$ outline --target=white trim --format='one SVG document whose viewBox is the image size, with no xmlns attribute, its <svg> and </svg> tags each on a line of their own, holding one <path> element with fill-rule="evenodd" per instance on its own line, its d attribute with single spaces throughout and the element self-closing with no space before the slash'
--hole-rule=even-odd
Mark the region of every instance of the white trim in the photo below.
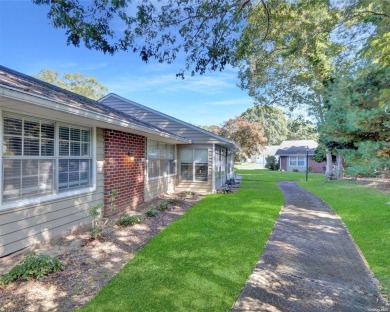
<svg viewBox="0 0 390 312">
<path fill-rule="evenodd" d="M 212 192 L 215 192 L 216 191 L 215 178 L 215 144 L 213 144 L 212 149 Z"/>
<path fill-rule="evenodd" d="M 114 93 L 111 93 L 98 100 L 100 103 L 107 99 L 111 97 L 118 99 L 133 105 L 151 112 L 159 116 L 176 122 L 180 124 L 207 135 L 217 139 L 225 143 L 230 144 L 237 148 L 238 150 L 238 148 L 234 142 L 230 140 L 218 135 L 201 128 L 197 127 L 186 122 L 153 109 L 138 103 L 127 99 L 120 96 Z"/>
<path fill-rule="evenodd" d="M 96 127 L 87 127 L 75 124 L 69 124 L 64 122 L 41 118 L 41 120 L 54 123 L 54 156 L 47 156 L 48 159 L 54 159 L 56 163 L 53 172 L 54 177 L 53 184 L 53 193 L 48 195 L 38 195 L 30 198 L 16 199 L 3 204 L 3 187 L 2 189 L 4 175 L 2 162 L 3 158 L 8 159 L 24 159 L 24 156 L 8 157 L 3 155 L 1 150 L 0 165 L 0 211 L 5 209 L 16 208 L 20 208 L 26 206 L 40 204 L 46 202 L 73 196 L 96 191 L 97 187 L 97 145 L 96 139 L 97 141 Z M 60 191 L 59 188 L 58 160 L 62 158 L 59 155 L 59 128 L 61 125 L 69 127 L 73 126 L 76 127 L 90 130 L 91 136 L 90 146 L 91 156 L 84 158 L 87 159 L 91 159 L 92 164 L 91 185 L 89 186 L 72 190 Z M 4 126 L 3 113 L 4 110 L 0 108 L 0 142 L 2 147 L 3 137 L 3 130 Z M 20 118 L 29 117 L 24 114 L 19 114 L 11 113 L 11 116 Z M 42 156 L 38 157 L 30 156 L 29 159 L 42 159 Z"/>
<path fill-rule="evenodd" d="M 3 109 L 0 108 L 0 145 L 1 149 L 0 150 L 1 154 L 0 161 L 0 206 L 1 208 L 3 204 L 3 181 L 4 172 L 3 171 L 3 129 L 4 125 L 3 116 Z"/>
<path fill-rule="evenodd" d="M 24 102 L 46 108 L 63 112 L 74 115 L 78 115 L 87 118 L 101 121 L 105 123 L 135 130 L 149 134 L 157 135 L 161 137 L 164 137 L 184 143 L 191 143 L 191 140 L 190 140 L 174 135 L 134 124 L 122 119 L 110 117 L 102 113 L 93 112 L 84 108 L 78 108 L 56 102 L 48 98 L 7 86 L 0 84 L 0 95 L 8 98 Z"/>
<path fill-rule="evenodd" d="M 3 209 L 17 208 L 21 208 L 27 206 L 46 203 L 50 201 L 54 201 L 60 199 L 68 197 L 70 197 L 87 193 L 95 192 L 96 191 L 96 187 L 90 187 L 88 188 L 80 189 L 64 192 L 63 192 L 56 194 L 52 194 L 40 197 L 31 198 L 27 199 L 13 201 L 9 203 L 1 205 L 0 207 L 0 211 L 5 210 Z"/>
<path fill-rule="evenodd" d="M 297 167 L 302 168 L 306 167 L 306 155 L 295 155 L 293 156 L 288 156 L 288 167 Z M 304 159 L 304 164 L 302 166 L 297 163 L 299 163 L 298 158 L 299 157 L 303 157 Z M 294 157 L 296 158 L 296 162 L 297 164 L 295 165 L 291 165 L 291 158 Z"/>
</svg>

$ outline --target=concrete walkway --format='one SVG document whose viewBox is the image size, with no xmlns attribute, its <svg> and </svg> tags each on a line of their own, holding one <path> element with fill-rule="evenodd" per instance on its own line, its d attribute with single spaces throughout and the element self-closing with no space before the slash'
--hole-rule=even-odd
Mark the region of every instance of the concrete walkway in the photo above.
<svg viewBox="0 0 390 312">
<path fill-rule="evenodd" d="M 378 292 L 376 286 L 376 282 L 364 259 L 338 215 L 324 202 L 319 198 L 299 187 L 293 182 L 280 182 L 279 185 L 285 197 L 285 204 L 281 214 L 262 255 L 233 308 L 232 311 L 295 311 L 299 312 L 308 311 L 312 312 L 317 311 L 390 311 Z"/>
</svg>

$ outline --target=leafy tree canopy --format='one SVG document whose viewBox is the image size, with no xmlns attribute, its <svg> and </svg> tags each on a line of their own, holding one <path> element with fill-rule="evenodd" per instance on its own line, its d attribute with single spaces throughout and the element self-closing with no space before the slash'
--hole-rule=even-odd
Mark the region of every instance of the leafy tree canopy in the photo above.
<svg viewBox="0 0 390 312">
<path fill-rule="evenodd" d="M 253 122 L 257 122 L 262 124 L 264 130 L 264 134 L 267 139 L 267 145 L 277 145 L 279 144 L 288 137 L 288 122 L 284 112 L 279 108 L 271 106 L 265 105 L 258 105 L 247 109 L 245 112 L 241 114 L 241 117 L 248 121 Z"/>
<path fill-rule="evenodd" d="M 97 100 L 101 98 L 107 94 L 108 88 L 100 83 L 93 77 L 88 77 L 78 73 L 73 74 L 65 73 L 61 78 L 58 72 L 54 72 L 49 70 L 41 70 L 39 74 L 34 77 L 44 81 L 70 91 L 92 99 Z"/>
<path fill-rule="evenodd" d="M 288 122 L 287 126 L 288 130 L 287 140 L 317 140 L 318 138 L 318 133 L 314 125 L 309 121 L 305 120 L 302 116 L 299 116 L 293 119 L 289 119 Z"/>
<path fill-rule="evenodd" d="M 263 127 L 260 123 L 256 122 L 251 122 L 244 119 L 240 117 L 236 117 L 224 122 L 224 124 L 219 129 L 218 126 L 204 127 L 208 130 L 213 130 L 212 132 L 232 140 L 240 146 L 241 150 L 241 156 L 244 156 L 250 158 L 252 155 L 259 154 L 266 144 L 268 139 L 264 136 Z"/>
<path fill-rule="evenodd" d="M 333 85 L 332 94 L 330 98 L 330 108 L 326 114 L 326 122 L 321 126 L 320 137 L 321 143 L 329 149 L 339 151 L 344 155 L 348 166 L 348 172 L 353 175 L 367 175 L 390 168 L 390 112 L 386 111 L 385 103 L 390 103 L 390 67 L 373 65 L 346 76 L 342 77 Z"/>
</svg>

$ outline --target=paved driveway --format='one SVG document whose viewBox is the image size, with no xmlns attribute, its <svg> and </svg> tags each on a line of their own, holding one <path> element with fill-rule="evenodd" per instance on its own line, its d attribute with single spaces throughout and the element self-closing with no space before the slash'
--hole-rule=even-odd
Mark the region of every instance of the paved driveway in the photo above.
<svg viewBox="0 0 390 312">
<path fill-rule="evenodd" d="M 360 252 L 340 218 L 327 204 L 317 197 L 298 186 L 293 182 L 280 182 L 279 185 L 285 197 L 285 205 L 262 256 L 234 306 L 232 311 L 295 311 L 299 312 L 308 311 L 312 312 L 317 311 L 390 311 L 378 292 L 376 286 L 377 282 L 373 276 Z"/>
</svg>

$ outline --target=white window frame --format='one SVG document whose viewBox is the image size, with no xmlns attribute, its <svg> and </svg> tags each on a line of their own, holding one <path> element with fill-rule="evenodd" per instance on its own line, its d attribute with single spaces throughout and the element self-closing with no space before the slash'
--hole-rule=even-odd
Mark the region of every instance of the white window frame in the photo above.
<svg viewBox="0 0 390 312">
<path fill-rule="evenodd" d="M 177 174 L 177 163 L 176 150 L 176 146 L 175 144 L 171 144 L 159 141 L 150 139 L 147 139 L 146 146 L 146 155 L 147 159 L 146 164 L 147 164 L 146 169 L 146 177 L 147 181 L 151 181 L 163 178 L 165 178 L 178 175 Z M 159 150 L 160 150 L 159 146 L 160 144 L 164 144 L 173 146 L 173 152 L 174 158 L 172 159 L 162 159 L 161 157 L 157 159 L 153 159 L 158 161 L 158 164 L 159 176 L 149 177 L 149 161 L 148 146 L 150 141 L 152 141 L 156 142 Z M 166 174 L 162 174 L 161 169 L 161 161 L 170 161 L 168 160 L 173 160 L 175 172 L 173 173 Z"/>
<path fill-rule="evenodd" d="M 12 159 L 12 157 L 0 155 L 0 166 L 1 170 L 0 177 L 0 210 L 13 208 L 12 209 L 35 205 L 60 199 L 79 195 L 96 191 L 96 127 L 87 127 L 80 125 L 67 123 L 65 122 L 39 116 L 29 115 L 11 112 L 11 111 L 0 110 L 0 118 L 1 122 L 0 131 L 0 145 L 2 148 L 4 135 L 3 129 L 4 125 L 4 116 L 14 116 L 17 118 L 31 118 L 54 123 L 55 132 L 54 145 L 54 156 L 49 156 L 46 158 L 51 158 L 55 161 L 54 174 L 54 188 L 53 193 L 45 195 L 39 195 L 23 198 L 16 198 L 9 201 L 3 202 L 3 181 L 4 177 L 3 166 L 3 159 Z M 66 190 L 58 190 L 58 183 L 59 176 L 58 169 L 58 160 L 67 156 L 59 156 L 59 142 L 58 137 L 59 127 L 62 125 L 69 127 L 81 128 L 90 130 L 90 154 L 89 158 L 91 163 L 91 169 L 90 185 L 83 187 Z M 24 159 L 32 159 L 34 156 L 27 157 Z M 78 159 L 84 158 L 81 155 Z"/>
<path fill-rule="evenodd" d="M 180 150 L 185 150 L 192 151 L 192 180 L 183 180 L 182 177 L 181 169 L 182 163 L 180 158 L 179 156 L 180 162 L 180 181 L 194 182 L 197 183 L 205 183 L 209 181 L 210 180 L 209 169 L 209 149 L 207 148 L 185 148 Z M 195 152 L 196 150 L 200 150 L 207 151 L 207 180 L 205 181 L 196 180 L 196 164 L 200 164 L 200 163 L 195 161 Z"/>
<path fill-rule="evenodd" d="M 302 155 L 298 155 L 296 156 L 289 156 L 289 167 L 305 167 L 306 165 L 306 156 Z M 299 165 L 299 158 L 303 158 L 303 165 Z M 295 165 L 291 164 L 292 159 L 296 164 Z"/>
</svg>

